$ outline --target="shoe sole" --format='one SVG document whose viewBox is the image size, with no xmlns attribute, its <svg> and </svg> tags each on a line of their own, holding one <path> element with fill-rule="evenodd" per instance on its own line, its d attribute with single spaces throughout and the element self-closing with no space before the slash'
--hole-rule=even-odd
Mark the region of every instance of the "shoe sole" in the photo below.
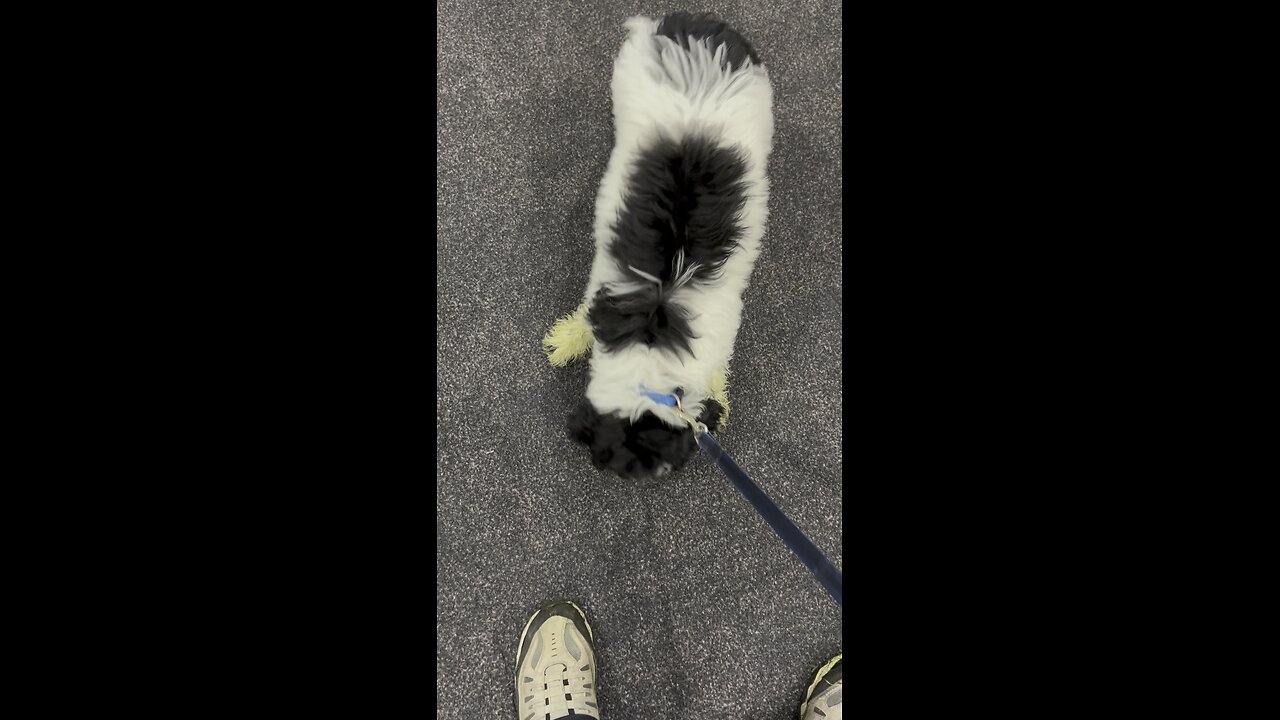
<svg viewBox="0 0 1280 720">
<path fill-rule="evenodd" d="M 821 681 L 828 673 L 834 665 L 842 660 L 842 652 L 834 657 L 821 667 L 817 672 L 814 680 L 809 686 L 799 712 L 799 719 L 803 720 L 807 710 L 809 702 L 812 698 L 814 690 Z"/>
</svg>

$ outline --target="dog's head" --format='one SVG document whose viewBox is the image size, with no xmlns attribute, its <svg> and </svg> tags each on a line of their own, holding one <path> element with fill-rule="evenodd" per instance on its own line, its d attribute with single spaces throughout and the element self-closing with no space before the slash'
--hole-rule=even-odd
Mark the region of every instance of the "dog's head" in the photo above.
<svg viewBox="0 0 1280 720">
<path fill-rule="evenodd" d="M 659 477 L 683 467 L 697 448 L 692 432 L 688 427 L 672 427 L 650 412 L 645 412 L 633 422 L 614 413 L 600 413 L 590 403 L 584 401 L 569 419 L 568 428 L 571 439 L 586 444 L 591 451 L 592 463 L 597 469 L 608 470 L 625 479 Z M 713 400 L 707 399 L 698 420 L 715 430 L 724 409 Z"/>
</svg>

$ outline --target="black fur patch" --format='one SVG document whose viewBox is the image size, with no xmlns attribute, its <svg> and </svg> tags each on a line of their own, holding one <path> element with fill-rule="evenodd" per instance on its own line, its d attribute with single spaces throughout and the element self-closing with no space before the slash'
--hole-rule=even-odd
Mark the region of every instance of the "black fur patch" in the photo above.
<svg viewBox="0 0 1280 720">
<path fill-rule="evenodd" d="M 595 341 L 607 349 L 615 349 L 636 342 L 692 353 L 689 341 L 694 337 L 686 311 L 677 305 L 664 302 L 658 296 L 658 287 L 653 284 L 629 293 L 613 294 L 607 286 L 598 292 L 589 310 L 588 317 Z"/>
<path fill-rule="evenodd" d="M 689 38 L 705 38 L 709 40 L 709 46 L 713 51 L 720 45 L 726 45 L 725 54 L 730 67 L 735 70 L 744 64 L 748 58 L 755 64 L 760 64 L 760 60 L 752 47 L 741 34 L 709 13 L 693 15 L 684 11 L 665 16 L 658 27 L 657 33 L 677 41 L 685 49 L 689 49 Z"/>
<path fill-rule="evenodd" d="M 568 428 L 570 438 L 588 446 L 591 451 L 593 467 L 610 471 L 623 478 L 632 479 L 652 477 L 663 464 L 669 465 L 672 471 L 680 470 L 698 449 L 689 427 L 676 428 L 669 426 L 652 413 L 646 412 L 634 423 L 612 413 L 600 413 L 588 402 L 583 402 L 569 419 Z M 708 399 L 699 420 L 714 432 L 724 409 L 713 400 Z"/>
<path fill-rule="evenodd" d="M 615 288 L 603 288 L 593 300 L 587 316 L 598 342 L 607 350 L 638 342 L 674 350 L 688 350 L 692 336 L 685 310 L 671 304 L 655 285 L 628 270 L 634 268 L 664 280 L 663 292 L 669 291 L 678 266 L 677 255 L 683 250 L 684 268 L 698 263 L 692 283 L 713 281 L 737 245 L 742 230 L 737 217 L 746 201 L 745 161 L 736 150 L 715 145 L 709 139 L 694 136 L 675 141 L 663 138 L 640 155 L 632 170 L 622 212 L 613 227 L 617 238 L 607 249 L 621 271 L 646 287 L 622 292 Z"/>
<path fill-rule="evenodd" d="M 685 265 L 696 262 L 703 266 L 694 277 L 698 279 L 711 279 L 735 248 L 742 230 L 736 217 L 745 204 L 747 190 L 744 183 L 745 161 L 738 151 L 716 145 L 705 137 L 690 136 L 677 141 L 662 139 L 640 154 L 629 178 L 623 211 L 613 227 L 618 238 L 609 248 L 622 270 L 632 266 L 666 280 L 673 275 L 677 250 L 685 249 Z"/>
</svg>

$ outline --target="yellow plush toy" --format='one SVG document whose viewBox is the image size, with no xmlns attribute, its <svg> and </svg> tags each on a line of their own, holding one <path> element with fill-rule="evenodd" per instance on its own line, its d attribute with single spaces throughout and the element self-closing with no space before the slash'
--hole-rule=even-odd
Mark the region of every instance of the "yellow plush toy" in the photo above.
<svg viewBox="0 0 1280 720">
<path fill-rule="evenodd" d="M 593 337 L 586 319 L 588 308 L 584 303 L 572 314 L 561 317 L 555 322 L 542 341 L 543 350 L 552 366 L 564 367 L 573 360 L 585 356 L 590 350 L 593 343 Z"/>
<path fill-rule="evenodd" d="M 574 360 L 585 357 L 590 351 L 593 344 L 593 336 L 586 318 L 588 309 L 584 303 L 572 313 L 557 319 L 542 341 L 542 348 L 552 366 L 564 367 Z M 729 415 L 728 384 L 727 377 L 728 367 L 715 371 L 709 381 L 710 396 L 724 408 L 716 429 L 721 430 L 726 426 Z"/>
</svg>

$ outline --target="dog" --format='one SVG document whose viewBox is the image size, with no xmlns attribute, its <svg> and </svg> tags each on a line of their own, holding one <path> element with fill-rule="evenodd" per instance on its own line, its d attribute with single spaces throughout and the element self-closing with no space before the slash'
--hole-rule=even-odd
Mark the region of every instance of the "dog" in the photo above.
<svg viewBox="0 0 1280 720">
<path fill-rule="evenodd" d="M 726 373 L 743 312 L 743 295 L 761 247 L 767 216 L 767 160 L 772 148 L 772 90 L 769 77 L 754 48 L 735 29 L 711 16 L 677 13 L 659 19 L 632 17 L 624 24 L 628 34 L 615 62 L 611 86 L 616 140 L 595 201 L 595 254 L 583 302 L 576 313 L 559 321 L 542 343 L 553 365 L 592 352 L 586 398 L 568 420 L 569 436 L 590 449 L 593 466 L 630 479 L 660 477 L 681 468 L 698 447 L 690 423 L 660 399 L 678 392 L 683 410 L 711 429 L 719 429 L 727 416 Z"/>
</svg>

